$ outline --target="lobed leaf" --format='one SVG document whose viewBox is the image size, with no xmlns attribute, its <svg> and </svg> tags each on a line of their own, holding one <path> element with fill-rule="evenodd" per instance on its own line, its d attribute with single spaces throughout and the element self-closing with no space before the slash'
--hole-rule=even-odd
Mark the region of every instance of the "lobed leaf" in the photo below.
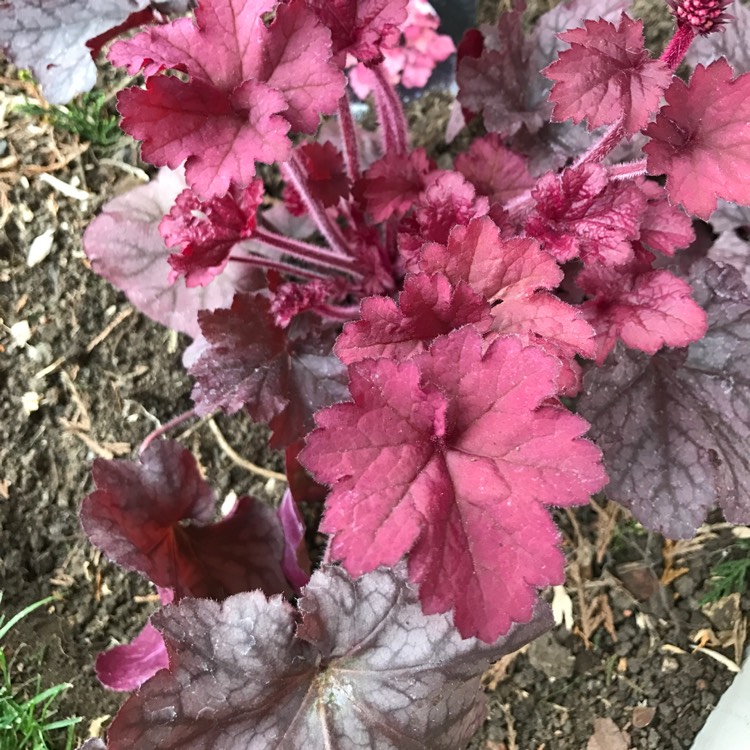
<svg viewBox="0 0 750 750">
<path fill-rule="evenodd" d="M 277 324 L 270 299 L 262 294 L 236 295 L 231 308 L 200 312 L 199 321 L 207 346 L 189 369 L 196 381 L 192 395 L 198 414 L 207 414 L 219 408 L 231 413 L 245 407 L 254 420 L 268 422 L 274 432 L 272 444 L 279 448 L 301 438 L 313 425 L 312 415 L 316 410 L 346 397 L 342 365 L 331 353 L 335 332 L 333 327 L 325 327 L 303 315 L 297 317 L 286 330 Z"/>
<path fill-rule="evenodd" d="M 558 59 L 542 72 L 545 76 L 554 82 L 549 99 L 554 103 L 553 116 L 559 122 L 570 118 L 576 125 L 586 119 L 589 130 L 620 121 L 625 134 L 633 134 L 646 125 L 652 113 L 658 109 L 661 96 L 672 79 L 672 71 L 660 60 L 652 60 L 644 46 L 642 20 L 633 20 L 623 13 L 617 26 L 605 20 L 586 20 L 583 27 L 563 32 L 558 37 L 572 47 L 561 52 Z"/>
<path fill-rule="evenodd" d="M 688 84 L 676 78 L 665 94 L 667 105 L 661 109 L 655 121 L 643 131 L 652 140 L 644 146 L 648 172 L 653 175 L 666 174 L 666 189 L 672 202 L 682 204 L 687 212 L 705 220 L 709 218 L 720 198 L 746 205 L 750 204 L 750 182 L 745 177 L 750 169 L 750 128 L 746 125 L 750 119 L 750 72 L 734 77 L 733 70 L 724 57 L 707 66 L 697 65 Z"/>
<path fill-rule="evenodd" d="M 125 293 L 132 304 L 142 312 L 161 324 L 194 337 L 200 333 L 197 316 L 199 310 L 225 306 L 231 303 L 235 291 L 250 291 L 257 288 L 263 277 L 259 272 L 242 264 L 231 264 L 207 287 L 186 288 L 182 283 L 170 284 L 169 251 L 159 233 L 159 226 L 165 214 L 172 208 L 174 201 L 185 187 L 185 181 L 179 173 L 162 168 L 154 180 L 119 196 L 105 204 L 100 215 L 91 222 L 84 233 L 83 246 L 94 271 Z"/>
<path fill-rule="evenodd" d="M 698 303 L 707 311 L 708 333 L 686 350 L 664 350 L 653 357 L 619 350 L 605 367 L 591 371 L 584 380 L 585 392 L 579 402 L 579 412 L 592 422 L 592 436 L 603 450 L 610 479 L 607 494 L 627 507 L 642 524 L 671 538 L 691 538 L 711 507 L 718 503 L 730 523 L 750 523 L 750 462 L 747 446 L 750 439 L 750 384 L 746 365 L 750 350 L 750 297 L 736 270 L 704 261 L 695 264 L 690 281 Z"/>
<path fill-rule="evenodd" d="M 174 168 L 185 161 L 187 181 L 203 199 L 224 195 L 232 182 L 239 187 L 247 186 L 255 174 L 255 160 L 270 163 L 288 159 L 291 149 L 287 131 L 313 132 L 318 126 L 320 115 L 333 113 L 344 88 L 344 76 L 331 62 L 330 34 L 301 0 L 277 5 L 273 21 L 265 25 L 262 15 L 274 9 L 274 0 L 203 0 L 195 11 L 195 19 L 180 19 L 167 25 L 147 30 L 131 39 L 114 44 L 109 59 L 133 73 L 143 70 L 147 80 L 145 88 L 128 88 L 117 97 L 124 130 L 142 141 L 143 158 L 153 163 Z M 158 73 L 176 70 L 187 74 L 188 81 Z"/>
<path fill-rule="evenodd" d="M 471 639 L 463 641 L 444 615 L 422 615 L 414 591 L 393 571 L 379 570 L 353 581 L 339 568 L 327 566 L 314 574 L 299 604 L 302 620 L 295 634 L 295 610 L 279 598 L 266 599 L 258 592 L 237 595 L 220 604 L 206 600 L 186 600 L 155 615 L 154 622 L 164 635 L 170 654 L 170 669 L 161 671 L 124 704 L 108 733 L 109 749 L 212 750 L 265 750 L 269 747 L 393 750 L 428 748 L 432 750 L 454 750 L 465 746 L 485 716 L 485 706 L 479 676 L 491 660 L 513 651 L 552 626 L 548 610 L 537 602 L 530 623 L 514 627 L 506 636 L 489 645 Z"/>
<path fill-rule="evenodd" d="M 352 402 L 336 405 L 316 414 L 317 429 L 309 435 L 300 459 L 318 479 L 332 487 L 321 529 L 332 534 L 331 551 L 354 576 L 397 561 L 408 553 L 410 579 L 420 584 L 420 597 L 425 613 L 454 611 L 454 623 L 464 637 L 476 636 L 490 643 L 514 623 L 527 620 L 533 606 L 535 588 L 563 579 L 563 559 L 557 546 L 558 534 L 543 505 L 584 503 L 605 481 L 596 447 L 580 438 L 587 424 L 551 401 L 557 393 L 558 362 L 535 347 L 525 347 L 514 337 L 497 337 L 484 352 L 481 335 L 468 326 L 436 340 L 429 351 L 399 365 L 388 359 L 366 360 L 349 366 Z"/>
</svg>

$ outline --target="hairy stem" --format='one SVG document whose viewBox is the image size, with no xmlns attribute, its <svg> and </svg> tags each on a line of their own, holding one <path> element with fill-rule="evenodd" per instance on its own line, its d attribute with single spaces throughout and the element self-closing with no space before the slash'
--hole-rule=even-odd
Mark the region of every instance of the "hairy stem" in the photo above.
<svg viewBox="0 0 750 750">
<path fill-rule="evenodd" d="M 617 180 L 629 179 L 646 174 L 646 158 L 634 161 L 615 165 L 608 169 L 609 178 Z"/>
<path fill-rule="evenodd" d="M 691 26 L 687 24 L 678 25 L 677 30 L 665 48 L 660 58 L 667 66 L 670 70 L 675 71 L 684 58 L 695 36 L 695 32 Z"/>
<path fill-rule="evenodd" d="M 327 269 L 345 273 L 361 278 L 362 274 L 357 271 L 356 262 L 350 258 L 306 242 L 286 237 L 257 226 L 253 234 L 254 239 L 301 261 L 317 265 Z"/>
<path fill-rule="evenodd" d="M 231 261 L 266 269 L 270 269 L 278 271 L 281 273 L 292 275 L 311 280 L 331 278 L 328 274 L 322 271 L 301 268 L 285 262 L 273 260 L 265 257 L 252 255 L 248 256 L 231 255 L 229 259 Z"/>
<path fill-rule="evenodd" d="M 574 162 L 573 166 L 577 167 L 587 163 L 599 163 L 618 145 L 624 136 L 623 123 L 623 119 L 621 116 L 616 122 L 609 126 L 598 142 L 593 145 L 588 151 L 583 154 Z"/>
<path fill-rule="evenodd" d="M 311 195 L 307 182 L 307 176 L 304 168 L 300 162 L 297 154 L 293 153 L 289 161 L 280 165 L 284 178 L 291 183 L 298 193 L 316 226 L 328 243 L 332 251 L 339 256 L 346 259 L 350 256 L 345 239 L 340 229 L 328 215 L 323 206 Z"/>
<path fill-rule="evenodd" d="M 353 182 L 360 176 L 359 154 L 355 126 L 350 107 L 347 95 L 345 94 L 339 99 L 338 106 L 338 121 L 342 136 L 344 156 L 349 179 Z"/>
<path fill-rule="evenodd" d="M 376 103 L 378 107 L 378 113 L 381 120 L 381 125 L 393 140 L 392 144 L 385 144 L 387 152 L 406 153 L 408 141 L 407 132 L 408 128 L 404 111 L 395 89 L 388 79 L 382 64 L 372 69 L 376 83 Z"/>
</svg>

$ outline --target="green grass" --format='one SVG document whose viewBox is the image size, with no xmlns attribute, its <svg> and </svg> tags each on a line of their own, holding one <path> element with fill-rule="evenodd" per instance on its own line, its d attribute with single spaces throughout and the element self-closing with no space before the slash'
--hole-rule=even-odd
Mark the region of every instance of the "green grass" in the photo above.
<svg viewBox="0 0 750 750">
<path fill-rule="evenodd" d="M 723 561 L 712 568 L 709 589 L 705 596 L 700 601 L 701 605 L 718 601 L 734 593 L 743 594 L 750 580 L 750 540 L 739 540 L 734 546 L 743 552 L 748 553 L 737 559 Z"/>
<path fill-rule="evenodd" d="M 123 134 L 119 126 L 119 118 L 106 110 L 110 98 L 107 93 L 100 91 L 91 91 L 83 94 L 67 105 L 51 105 L 46 107 L 30 102 L 16 106 L 17 111 L 33 117 L 40 117 L 48 120 L 55 129 L 78 135 L 80 140 L 101 148 L 108 148 L 117 144 Z"/>
<path fill-rule="evenodd" d="M 53 704 L 60 694 L 69 688 L 71 684 L 61 684 L 42 690 L 39 677 L 29 683 L 19 685 L 12 682 L 10 664 L 6 656 L 3 640 L 10 630 L 21 620 L 35 610 L 51 601 L 51 597 L 30 605 L 6 621 L 4 615 L 0 613 L 0 750 L 72 750 L 74 739 L 74 725 L 79 722 L 80 718 L 55 719 Z"/>
</svg>

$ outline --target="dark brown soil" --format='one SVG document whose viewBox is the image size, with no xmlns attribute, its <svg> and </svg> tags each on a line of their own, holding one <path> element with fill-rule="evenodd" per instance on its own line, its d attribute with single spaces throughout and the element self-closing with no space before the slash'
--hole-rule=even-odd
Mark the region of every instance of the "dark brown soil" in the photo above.
<svg viewBox="0 0 750 750">
<path fill-rule="evenodd" d="M 69 198 L 43 181 L 37 168 L 63 161 L 78 150 L 77 139 L 7 109 L 0 123 L 0 438 L 0 587 L 4 592 L 3 611 L 9 613 L 52 593 L 57 598 L 49 607 L 18 626 L 9 643 L 15 671 L 40 677 L 43 685 L 67 681 L 74 685 L 59 705 L 61 713 L 82 715 L 81 740 L 113 715 L 122 697 L 102 690 L 91 667 L 96 652 L 134 636 L 154 606 L 152 589 L 138 576 L 127 574 L 104 560 L 82 537 L 76 511 L 91 486 L 88 469 L 96 456 L 134 456 L 140 441 L 158 425 L 190 407 L 190 382 L 179 362 L 186 341 L 130 310 L 125 298 L 91 272 L 80 247 L 82 231 L 106 199 L 134 184 L 126 165 L 139 166 L 135 149 L 128 141 L 105 154 L 92 147 L 51 174 L 92 194 L 87 202 Z M 692 653 L 694 637 L 701 629 L 716 637 L 709 647 L 736 661 L 740 655 L 740 626 L 750 611 L 750 596 L 734 599 L 710 619 L 697 603 L 707 588 L 711 567 L 733 548 L 731 530 L 720 523 L 708 528 L 695 544 L 673 547 L 620 516 L 609 537 L 605 502 L 601 514 L 586 508 L 572 517 L 560 514 L 570 564 L 567 591 L 573 603 L 573 633 L 561 626 L 512 661 L 489 692 L 489 720 L 472 745 L 473 750 L 581 750 L 591 736 L 595 717 L 610 717 L 631 735 L 631 747 L 686 750 L 733 675 L 726 667 L 702 652 Z M 221 499 L 229 491 L 275 497 L 278 492 L 230 461 L 205 424 L 195 423 L 175 435 L 194 451 Z M 233 447 L 252 461 L 279 470 L 280 458 L 267 450 L 264 430 L 241 419 L 216 420 Z M 54 246 L 49 256 L 30 268 L 26 263 L 30 242 L 48 229 L 54 229 Z M 23 320 L 29 323 L 31 335 L 26 345 L 18 345 L 9 329 Z M 0 109 L 23 91 L 23 86 L 6 78 Z M 642 729 L 643 713 L 635 708 L 655 708 L 654 718 Z M 605 617 L 597 626 L 594 613 L 582 614 L 597 603 Z M 23 409 L 37 397 L 37 410 Z"/>
</svg>

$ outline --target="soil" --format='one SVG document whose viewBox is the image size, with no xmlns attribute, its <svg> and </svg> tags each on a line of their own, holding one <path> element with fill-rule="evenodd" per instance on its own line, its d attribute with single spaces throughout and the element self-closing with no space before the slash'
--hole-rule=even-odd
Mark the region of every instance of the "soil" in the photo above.
<svg viewBox="0 0 750 750">
<path fill-rule="evenodd" d="M 187 339 L 156 325 L 131 308 L 124 296 L 91 272 L 81 246 L 82 231 L 106 200 L 137 183 L 132 168 L 147 169 L 127 139 L 111 149 L 82 148 L 76 137 L 13 110 L 21 95 L 36 92 L 7 68 L 0 93 L 0 473 L 0 586 L 6 615 L 51 594 L 55 600 L 16 627 L 6 644 L 16 674 L 40 679 L 43 687 L 65 681 L 73 685 L 60 701 L 58 714 L 82 716 L 78 739 L 100 733 L 123 699 L 99 687 L 92 668 L 95 653 L 134 636 L 155 606 L 153 591 L 143 579 L 109 564 L 87 543 L 78 526 L 77 509 L 91 487 L 90 466 L 95 457 L 133 457 L 141 440 L 156 427 L 191 407 L 191 383 L 179 361 Z M 750 594 L 726 599 L 716 608 L 698 604 L 710 585 L 711 568 L 719 561 L 739 554 L 731 528 L 714 518 L 693 542 L 673 544 L 645 531 L 601 498 L 596 507 L 559 515 L 569 564 L 566 587 L 557 591 L 557 601 L 571 600 L 573 620 L 487 673 L 488 721 L 470 746 L 475 750 L 582 750 L 592 735 L 594 718 L 609 717 L 629 735 L 632 749 L 686 750 L 734 674 L 708 652 L 739 662 L 750 605 Z M 231 491 L 277 500 L 278 489 L 237 465 L 223 451 L 206 423 L 199 421 L 172 435 L 192 449 L 221 499 Z M 250 461 L 279 471 L 282 458 L 267 449 L 265 429 L 243 419 L 215 419 L 230 444 Z M 55 242 L 49 255 L 30 267 L 26 259 L 33 239 L 52 229 Z M 89 194 L 86 201 L 68 197 L 43 177 L 48 174 Z M 26 320 L 30 328 L 29 342 L 21 343 L 15 324 Z M 708 647 L 693 652 L 697 641 Z"/>
</svg>

